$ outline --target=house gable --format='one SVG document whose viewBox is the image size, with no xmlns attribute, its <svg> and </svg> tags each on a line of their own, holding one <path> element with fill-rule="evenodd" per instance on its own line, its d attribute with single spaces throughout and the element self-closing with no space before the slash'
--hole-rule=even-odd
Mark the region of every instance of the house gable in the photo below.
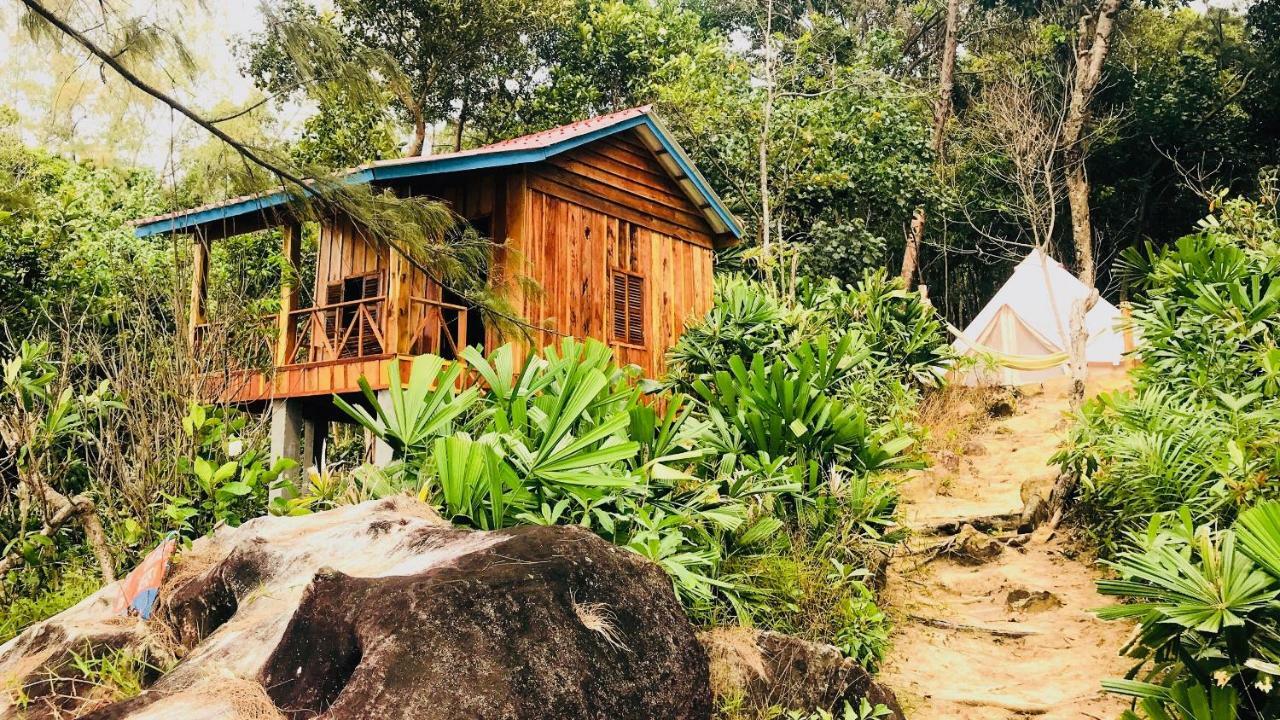
<svg viewBox="0 0 1280 720">
<path fill-rule="evenodd" d="M 632 131 L 601 139 L 547 159 L 533 167 L 530 178 L 530 188 L 607 214 L 663 234 L 704 247 L 714 247 L 717 233 L 703 213 L 663 167 L 653 152 L 643 144 L 642 138 Z"/>
</svg>

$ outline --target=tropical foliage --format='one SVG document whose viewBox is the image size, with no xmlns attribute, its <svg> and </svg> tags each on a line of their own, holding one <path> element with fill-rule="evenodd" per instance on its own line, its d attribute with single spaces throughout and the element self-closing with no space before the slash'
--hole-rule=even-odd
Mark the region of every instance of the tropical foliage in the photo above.
<svg viewBox="0 0 1280 720">
<path fill-rule="evenodd" d="M 1114 548 L 1129 530 L 1141 528 L 1154 513 L 1185 509 L 1196 522 L 1231 522 L 1239 508 L 1275 496 L 1274 483 L 1280 476 L 1280 349 L 1280 235 L 1273 208 L 1234 200 L 1217 216 L 1203 221 L 1200 231 L 1167 248 L 1127 252 L 1123 259 L 1135 285 L 1147 293 L 1133 308 L 1134 330 L 1142 339 L 1132 391 L 1102 395 L 1085 406 L 1057 462 L 1081 479 L 1079 511 L 1083 524 L 1105 547 Z"/>
<path fill-rule="evenodd" d="M 861 371 L 880 373 L 910 389 L 938 386 L 952 359 L 941 320 L 933 308 L 917 293 L 907 291 L 900 280 L 889 278 L 883 269 L 867 270 L 858 282 L 848 286 L 835 279 L 801 280 L 793 294 L 777 293 L 769 283 L 756 282 L 737 275 L 720 275 L 716 282 L 714 306 L 702 322 L 687 329 L 670 352 L 669 378 L 679 389 L 691 393 L 696 379 L 707 379 L 735 356 L 748 364 L 757 353 L 767 361 L 782 357 L 799 344 L 822 337 L 850 337 L 850 347 L 859 348 L 859 359 L 842 360 L 841 381 L 853 382 Z M 875 389 L 889 391 L 892 382 Z"/>
<path fill-rule="evenodd" d="M 430 355 L 417 358 L 407 374 L 395 364 L 385 402 L 366 384 L 362 404 L 336 398 L 338 406 L 392 449 L 397 460 L 382 472 L 366 467 L 345 496 L 355 498 L 408 491 L 430 502 L 454 523 L 488 530 L 522 524 L 579 524 L 662 565 L 692 616 L 707 622 L 730 620 L 779 628 L 836 642 L 849 654 L 873 666 L 887 647 L 887 623 L 865 581 L 869 556 L 901 536 L 896 527 L 897 492 L 884 473 L 916 466 L 919 430 L 911 421 L 919 380 L 938 381 L 948 356 L 931 309 L 881 276 L 871 275 L 856 289 L 832 284 L 811 288 L 812 307 L 783 299 L 744 279 L 723 282 L 717 304 L 680 344 L 681 374 L 666 385 L 685 390 L 646 396 L 635 367 L 618 367 L 607 345 L 570 339 L 523 356 L 507 345 L 487 354 L 467 348 L 462 358 L 479 383 L 459 390 L 462 366 Z M 785 342 L 770 332 L 723 338 L 723 329 L 737 326 L 751 296 L 768 298 L 764 311 L 789 317 L 792 330 L 809 329 Z M 329 501 L 333 493 L 317 492 L 314 478 L 310 489 L 296 488 L 273 504 L 272 512 L 297 513 Z M 860 329 L 837 334 L 825 332 L 839 316 Z"/>
<path fill-rule="evenodd" d="M 66 313 L 108 324 L 129 306 L 128 282 L 161 271 L 162 251 L 135 239 L 126 221 L 158 210 L 161 206 L 159 186 L 151 172 L 115 167 L 99 167 L 24 146 L 11 130 L 17 113 L 0 106 L 0 347 L 11 346 L 45 324 L 47 315 Z"/>
<path fill-rule="evenodd" d="M 1280 706 L 1280 501 L 1267 501 L 1241 513 L 1232 529 L 1218 529 L 1210 525 L 1195 526 L 1189 513 L 1153 519 L 1147 530 L 1130 538 L 1136 549 L 1126 551 L 1110 564 L 1118 577 L 1098 582 L 1100 592 L 1132 601 L 1098 610 L 1099 617 L 1109 620 L 1137 619 L 1141 628 L 1125 651 L 1140 661 L 1127 679 L 1104 682 L 1108 690 L 1138 698 L 1145 717 L 1156 719 L 1204 720 L 1274 718 Z"/>
<path fill-rule="evenodd" d="M 723 610 L 746 622 L 767 610 L 774 592 L 729 567 L 774 541 L 780 530 L 815 522 L 815 509 L 834 519 L 846 504 L 857 505 L 863 535 L 875 539 L 893 515 L 892 499 L 867 500 L 867 474 L 910 464 L 911 436 L 894 435 L 894 427 L 870 427 L 865 412 L 849 401 L 837 399 L 813 382 L 820 362 L 829 371 L 851 359 L 848 341 L 834 348 L 805 346 L 766 367 L 759 355 L 749 369 L 734 359 L 735 375 L 725 374 L 708 383 L 698 381 L 699 398 L 676 394 L 642 399 L 634 369 L 616 367 L 610 349 L 598 342 L 568 340 L 521 358 L 507 345 L 486 356 L 470 347 L 463 356 L 485 385 L 456 391 L 460 366 L 430 355 L 416 359 L 406 382 L 394 368 L 388 408 L 365 386 L 370 410 L 337 399 L 339 406 L 394 449 L 398 461 L 387 471 L 389 491 L 410 490 L 434 504 L 454 523 L 490 530 L 517 524 L 580 524 L 659 563 L 671 574 L 677 591 L 692 612 L 707 619 Z"/>
<path fill-rule="evenodd" d="M 1232 200 L 1191 235 L 1166 248 L 1127 252 L 1123 262 L 1132 284 L 1146 294 L 1133 310 L 1134 331 L 1142 337 L 1132 390 L 1101 395 L 1083 406 L 1057 461 L 1081 481 L 1075 512 L 1081 527 L 1099 542 L 1116 577 L 1098 582 L 1099 591 L 1128 601 L 1097 611 L 1104 620 L 1138 620 L 1140 629 L 1124 652 L 1140 661 L 1125 679 L 1106 682 L 1108 690 L 1137 698 L 1132 718 L 1195 720 L 1273 717 L 1280 708 L 1275 681 L 1280 672 L 1280 562 L 1280 505 L 1274 488 L 1280 477 L 1280 406 L 1276 384 L 1277 340 L 1280 335 L 1280 232 L 1272 206 Z"/>
</svg>

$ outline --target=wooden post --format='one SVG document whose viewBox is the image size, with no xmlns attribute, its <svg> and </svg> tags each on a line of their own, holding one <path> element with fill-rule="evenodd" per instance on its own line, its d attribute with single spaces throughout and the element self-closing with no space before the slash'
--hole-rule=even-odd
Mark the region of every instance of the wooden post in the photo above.
<svg viewBox="0 0 1280 720">
<path fill-rule="evenodd" d="M 1135 345 L 1132 321 L 1132 312 L 1131 305 L 1127 300 L 1120 303 L 1120 310 L 1122 318 L 1122 326 L 1123 348 L 1124 358 L 1122 363 L 1124 367 L 1132 367 L 1136 365 L 1136 359 L 1132 357 L 1132 353 L 1135 349 Z"/>
<path fill-rule="evenodd" d="M 296 326 L 291 316 L 298 303 L 298 294 L 300 250 L 302 229 L 298 222 L 290 222 L 281 227 L 282 254 L 287 266 L 282 274 L 280 290 L 280 308 L 277 325 L 277 340 L 274 364 L 278 367 L 291 364 L 296 338 Z"/>
<path fill-rule="evenodd" d="M 384 337 L 386 341 L 384 352 L 392 354 L 407 354 L 410 350 L 411 333 L 414 329 L 411 325 L 411 262 L 398 250 L 388 244 L 386 250 L 389 254 L 387 296 L 385 314 Z"/>
<path fill-rule="evenodd" d="M 207 308 L 207 282 L 209 266 L 209 242 L 203 234 L 197 233 L 193 238 L 191 246 L 192 269 L 191 298 L 190 302 L 187 333 L 188 340 L 193 349 L 196 343 L 197 327 L 207 322 L 206 312 Z"/>
<path fill-rule="evenodd" d="M 525 171 L 522 167 L 507 175 L 504 193 L 505 209 L 503 222 L 504 234 L 501 240 L 503 246 L 497 254 L 500 262 L 495 263 L 496 273 L 491 276 L 491 281 L 500 284 L 511 305 L 521 318 L 530 318 L 529 298 L 519 282 L 520 276 L 529 274 L 526 267 L 529 235 L 529 198 L 528 181 Z M 496 347 L 500 341 L 494 330 L 490 329 L 494 336 L 483 339 L 486 347 Z M 521 338 L 513 338 L 517 343 L 516 352 L 518 356 L 525 351 L 525 344 Z M 519 267 L 513 267 L 512 259 L 519 261 Z M 534 343 L 540 342 L 541 338 L 529 338 Z M 538 313 L 537 321 L 542 321 L 542 314 Z M 519 293 L 517 298 L 511 293 Z"/>
</svg>

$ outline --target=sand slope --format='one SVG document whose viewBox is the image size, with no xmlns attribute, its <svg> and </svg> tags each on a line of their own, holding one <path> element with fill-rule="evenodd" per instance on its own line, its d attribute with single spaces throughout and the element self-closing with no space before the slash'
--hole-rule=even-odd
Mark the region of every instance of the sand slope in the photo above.
<svg viewBox="0 0 1280 720">
<path fill-rule="evenodd" d="M 1093 582 L 1099 574 L 1088 556 L 1078 557 L 1069 543 L 1041 531 L 1021 549 L 1007 549 L 990 563 L 970 567 L 942 557 L 926 563 L 926 551 L 941 539 L 917 535 L 894 560 L 885 597 L 899 624 L 881 680 L 899 694 L 909 718 L 924 720 L 1002 720 L 1006 718 L 1039 717 L 1057 719 L 1116 718 L 1128 703 L 1100 692 L 1100 679 L 1122 675 L 1130 662 L 1116 654 L 1131 632 L 1129 626 L 1098 621 L 1088 610 L 1110 602 L 1095 592 Z M 974 437 L 968 452 L 950 469 L 939 467 L 915 474 L 904 484 L 905 518 L 912 527 L 924 527 L 945 520 L 1020 511 L 1020 487 L 1029 477 L 1051 482 L 1056 471 L 1046 465 L 1061 436 L 1067 404 L 1064 382 L 1026 388 L 1013 416 L 993 421 Z M 1006 602 L 1013 591 L 1047 592 L 1052 596 L 1023 608 Z M 1094 390 L 1123 383 L 1119 376 L 1107 375 L 1094 382 Z M 936 627 L 935 620 L 974 628 Z M 992 631 L 1034 633 L 1025 637 L 1012 637 Z"/>
</svg>

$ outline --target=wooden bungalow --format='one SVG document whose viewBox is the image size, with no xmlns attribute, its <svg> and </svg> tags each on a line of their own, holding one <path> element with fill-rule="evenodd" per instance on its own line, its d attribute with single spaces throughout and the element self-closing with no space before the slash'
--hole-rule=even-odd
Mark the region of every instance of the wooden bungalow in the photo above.
<svg viewBox="0 0 1280 720">
<path fill-rule="evenodd" d="M 690 319 L 702 315 L 711 305 L 713 250 L 736 241 L 741 227 L 647 105 L 467 151 L 375 162 L 347 172 L 344 181 L 389 188 L 401 196 L 426 196 L 442 200 L 494 243 L 491 272 L 524 275 L 540 288 L 507 298 L 529 324 L 542 329 L 534 342 L 547 345 L 562 334 L 608 341 L 622 363 L 636 363 L 651 377 L 662 373 L 664 356 Z M 234 403 L 272 406 L 273 452 L 310 462 L 315 426 L 332 420 L 330 394 L 355 394 L 362 374 L 376 390 L 386 389 L 389 364 L 397 358 L 432 352 L 450 359 L 469 343 L 495 347 L 505 341 L 458 297 L 436 284 L 391 246 L 372 242 L 349 217 L 321 220 L 311 307 L 300 307 L 298 287 L 283 285 L 279 315 L 271 319 L 271 372 L 222 373 L 237 380 L 215 384 L 209 392 Z M 284 258 L 298 266 L 302 231 L 289 194 L 280 190 L 141 220 L 135 225 L 138 237 L 175 233 L 190 235 L 194 267 L 188 333 L 196 345 L 210 329 L 206 309 L 209 243 L 239 234 L 280 226 Z"/>
</svg>

